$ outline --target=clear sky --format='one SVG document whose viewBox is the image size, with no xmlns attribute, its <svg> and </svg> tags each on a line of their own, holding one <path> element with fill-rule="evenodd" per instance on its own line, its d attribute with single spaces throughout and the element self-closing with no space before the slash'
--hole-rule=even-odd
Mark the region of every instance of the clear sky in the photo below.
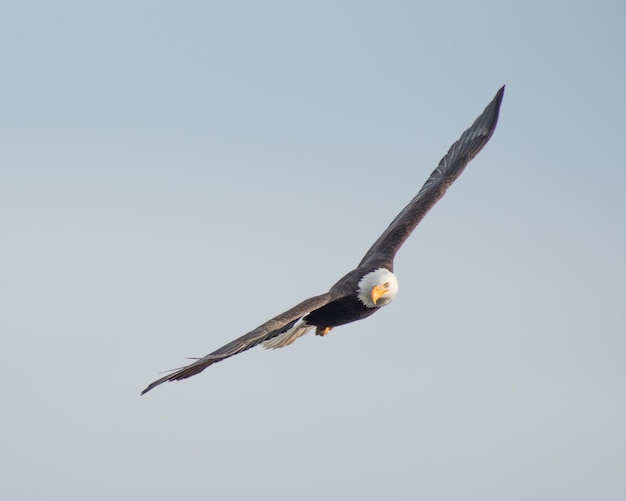
<svg viewBox="0 0 626 501">
<path fill-rule="evenodd" d="M 626 5 L 623 1 L 399 2 L 178 1 L 35 2 L 7 0 L 0 7 L 0 319 L 2 383 L 0 498 L 13 500 L 208 499 L 316 500 L 320 499 L 555 500 L 626 500 L 626 265 L 626 161 L 623 153 L 626 130 Z M 504 83 L 507 87 L 498 128 L 489 143 L 401 249 L 395 263 L 401 291 L 392 304 L 365 321 L 339 328 L 323 339 L 310 334 L 282 351 L 253 350 L 212 367 L 194 379 L 165 385 L 140 398 L 139 392 L 163 370 L 187 364 L 186 356 L 202 356 L 311 295 L 322 293 L 355 264 L 399 210 L 412 198 L 442 156 Z"/>
</svg>

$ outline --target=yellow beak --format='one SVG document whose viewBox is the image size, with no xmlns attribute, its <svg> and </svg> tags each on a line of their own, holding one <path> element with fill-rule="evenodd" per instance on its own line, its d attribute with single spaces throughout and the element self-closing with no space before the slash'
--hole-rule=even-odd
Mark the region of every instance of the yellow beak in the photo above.
<svg viewBox="0 0 626 501">
<path fill-rule="evenodd" d="M 375 305 L 380 297 L 381 297 L 386 293 L 388 292 L 388 289 L 377 285 L 373 287 L 371 294 L 372 300 Z"/>
</svg>

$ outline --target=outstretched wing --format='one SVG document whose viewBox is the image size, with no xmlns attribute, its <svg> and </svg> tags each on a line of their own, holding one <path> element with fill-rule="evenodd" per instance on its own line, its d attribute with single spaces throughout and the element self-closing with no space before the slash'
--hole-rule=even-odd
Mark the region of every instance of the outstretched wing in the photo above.
<svg viewBox="0 0 626 501">
<path fill-rule="evenodd" d="M 426 214 L 445 193 L 447 189 L 460 175 L 468 163 L 476 156 L 489 140 L 495 129 L 504 92 L 504 85 L 498 92 L 482 113 L 451 147 L 418 193 L 404 209 L 397 216 L 364 256 L 359 266 L 378 263 L 390 267 L 398 250 Z"/>
<path fill-rule="evenodd" d="M 153 382 L 142 391 L 142 395 L 164 382 L 184 379 L 196 375 L 211 365 L 254 347 L 287 331 L 301 318 L 312 311 L 321 307 L 336 299 L 339 294 L 329 292 L 324 294 L 312 297 L 303 301 L 294 307 L 266 322 L 255 329 L 209 354 Z"/>
</svg>

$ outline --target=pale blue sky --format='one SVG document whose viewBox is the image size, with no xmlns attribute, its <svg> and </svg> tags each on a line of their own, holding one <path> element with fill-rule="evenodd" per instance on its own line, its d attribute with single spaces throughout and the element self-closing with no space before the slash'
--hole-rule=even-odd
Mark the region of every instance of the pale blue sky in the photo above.
<svg viewBox="0 0 626 501">
<path fill-rule="evenodd" d="M 0 8 L 0 301 L 1 365 L 3 369 L 0 458 L 2 499 L 259 499 L 620 500 L 626 498 L 625 231 L 626 40 L 623 1 L 576 2 L 341 2 L 27 2 L 5 1 Z M 202 356 L 309 296 L 322 292 L 353 266 L 400 209 L 412 198 L 449 146 L 476 117 L 503 83 L 507 85 L 499 126 L 491 141 L 413 234 L 395 261 L 401 289 L 394 303 L 366 321 L 336 329 L 324 339 L 309 335 L 283 351 L 250 350 L 185 382 L 164 385 L 141 399 L 138 393 L 163 370 L 184 364 L 186 356 Z"/>
</svg>

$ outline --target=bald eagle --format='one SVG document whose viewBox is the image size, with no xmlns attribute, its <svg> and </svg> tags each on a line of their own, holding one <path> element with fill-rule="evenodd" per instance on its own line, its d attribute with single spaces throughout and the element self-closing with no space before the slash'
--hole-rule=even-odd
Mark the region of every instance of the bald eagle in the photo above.
<svg viewBox="0 0 626 501">
<path fill-rule="evenodd" d="M 417 194 L 397 216 L 366 253 L 356 268 L 346 274 L 325 293 L 309 298 L 213 352 L 151 383 L 143 390 L 142 395 L 164 382 L 184 379 L 196 375 L 211 365 L 261 344 L 269 350 L 285 347 L 314 328 L 317 335 L 324 336 L 335 327 L 366 318 L 391 302 L 398 292 L 398 281 L 393 272 L 393 261 L 398 250 L 426 214 L 445 193 L 447 189 L 460 175 L 468 163 L 476 156 L 489 140 L 495 129 L 504 92 L 504 85 L 482 113 L 451 147 Z"/>
</svg>

